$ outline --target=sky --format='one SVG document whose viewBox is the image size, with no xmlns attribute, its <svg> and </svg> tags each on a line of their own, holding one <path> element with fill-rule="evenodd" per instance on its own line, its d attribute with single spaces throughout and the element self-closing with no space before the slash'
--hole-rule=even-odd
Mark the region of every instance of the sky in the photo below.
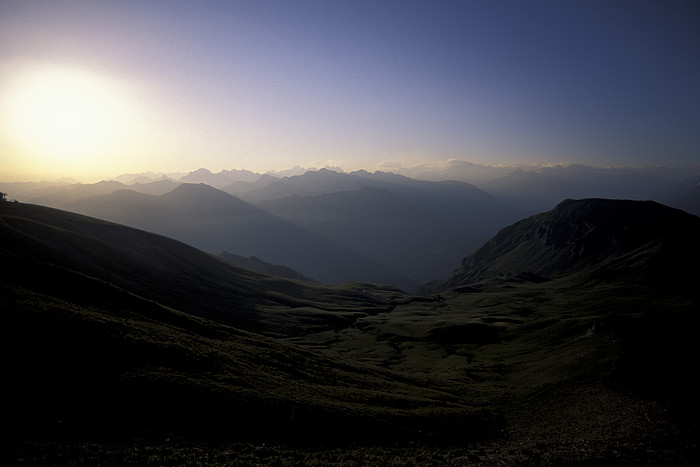
<svg viewBox="0 0 700 467">
<path fill-rule="evenodd" d="M 407 166 L 453 158 L 485 164 L 577 163 L 600 166 L 698 165 L 700 158 L 700 4 L 695 1 L 564 1 L 413 1 L 409 0 L 293 1 L 147 1 L 59 1 L 3 0 L 0 4 L 0 181 L 54 179 L 67 176 L 87 181 L 132 172 L 185 172 L 204 167 L 216 172 L 223 169 L 280 170 L 296 166 L 339 166 L 348 171 L 397 164 Z"/>
</svg>

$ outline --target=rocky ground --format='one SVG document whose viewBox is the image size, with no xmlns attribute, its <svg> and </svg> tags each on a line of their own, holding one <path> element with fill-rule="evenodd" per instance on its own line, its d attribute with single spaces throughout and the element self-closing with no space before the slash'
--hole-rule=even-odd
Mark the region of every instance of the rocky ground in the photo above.
<svg viewBox="0 0 700 467">
<path fill-rule="evenodd" d="M 598 383 L 556 393 L 539 400 L 511 415 L 502 442 L 505 450 L 494 444 L 492 453 L 484 459 L 483 465 L 696 465 L 700 460 L 700 452 L 698 448 L 697 429 L 685 415 L 667 405 L 631 394 L 620 389 Z"/>
<path fill-rule="evenodd" d="M 399 466 L 452 466 L 595 465 L 700 466 L 697 425 L 685 414 L 666 405 L 628 393 L 621 389 L 598 383 L 557 391 L 522 406 L 508 416 L 508 422 L 498 439 L 447 445 L 416 443 L 381 445 L 355 444 L 319 447 L 268 443 L 207 443 L 165 438 L 157 442 L 112 440 L 106 443 L 39 441 L 3 447 L 13 465 L 223 465 L 232 466 L 268 465 L 289 466 L 323 466 L 330 465 L 353 466 L 388 465 Z"/>
</svg>

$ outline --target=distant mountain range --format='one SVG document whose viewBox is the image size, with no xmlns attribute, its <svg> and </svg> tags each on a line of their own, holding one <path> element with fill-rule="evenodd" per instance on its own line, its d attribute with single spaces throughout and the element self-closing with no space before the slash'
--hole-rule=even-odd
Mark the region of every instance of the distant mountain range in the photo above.
<svg viewBox="0 0 700 467">
<path fill-rule="evenodd" d="M 217 188 L 221 188 L 235 182 L 255 182 L 260 176 L 248 170 L 223 170 L 215 174 L 206 169 L 202 168 L 185 175 L 178 179 L 179 182 L 196 184 L 203 183 Z"/>
<path fill-rule="evenodd" d="M 692 168 L 596 168 L 578 165 L 560 165 L 549 167 L 492 167 L 459 161 L 408 168 L 394 167 L 398 171 L 431 180 L 422 180 L 392 173 L 359 171 L 350 173 L 327 169 L 305 171 L 298 167 L 279 179 L 283 173 L 261 175 L 245 170 L 225 170 L 215 173 L 203 168 L 171 179 L 162 174 L 135 174 L 93 184 L 0 184 L 0 188 L 13 198 L 91 215 L 170 236 L 215 254 L 225 251 L 244 257 L 254 256 L 265 262 L 290 267 L 304 276 L 330 284 L 352 280 L 387 283 L 412 292 L 421 284 L 447 275 L 458 266 L 454 259 L 470 254 L 498 230 L 523 217 L 553 208 L 561 199 L 595 197 L 657 201 L 700 215 L 699 171 Z M 183 188 L 188 194 L 174 190 L 184 183 L 188 185 L 206 184 L 232 195 L 205 193 L 206 188 Z"/>
<path fill-rule="evenodd" d="M 501 202 L 470 184 L 452 181 L 434 182 L 420 181 L 397 175 L 378 172 L 373 174 L 361 171 L 345 175 L 325 169 L 272 182 L 263 188 L 238 194 L 244 199 L 255 203 L 265 210 L 385 265 L 401 271 L 415 281 L 422 282 L 444 275 L 455 267 L 454 259 L 464 252 L 473 251 L 501 227 L 523 216 L 523 211 Z"/>
<path fill-rule="evenodd" d="M 481 185 L 483 189 L 501 199 L 534 213 L 551 209 L 564 198 L 596 198 L 647 200 L 654 200 L 675 206 L 680 200 L 685 182 L 698 169 L 630 168 L 598 168 L 572 164 L 566 166 L 562 165 L 527 171 L 522 169 L 517 169 L 502 177 L 485 182 Z M 700 205 L 695 205 L 692 210 L 700 210 Z"/>
<path fill-rule="evenodd" d="M 214 189 L 208 185 L 163 181 L 125 186 L 117 181 L 63 188 L 51 194 L 35 198 L 35 202 L 124 224 L 172 237 L 212 253 L 227 251 L 243 257 L 255 256 L 266 262 L 288 266 L 313 279 L 328 283 L 359 281 L 390 284 L 410 291 L 426 281 L 446 274 L 455 267 L 454 259 L 476 248 L 501 227 L 521 217 L 524 212 L 497 200 L 473 186 L 463 182 L 435 182 L 419 181 L 392 174 L 360 172 L 343 174 L 324 169 L 279 180 L 269 177 L 264 184 L 251 188 L 256 182 L 239 182 L 228 186 L 229 190 L 249 184 L 236 196 Z M 259 203 L 254 206 L 240 199 Z"/>
<path fill-rule="evenodd" d="M 461 181 L 474 185 L 499 199 L 519 207 L 530 213 L 535 213 L 550 209 L 563 199 L 593 197 L 623 199 L 652 200 L 700 214 L 700 204 L 687 201 L 695 190 L 700 172 L 700 166 L 684 167 L 594 167 L 577 164 L 491 166 L 459 160 L 448 160 L 409 167 L 388 163 L 381 166 L 382 173 L 392 173 L 416 180 L 431 181 Z M 184 174 L 169 174 L 148 172 L 141 174 L 127 174 L 115 177 L 115 181 L 128 185 L 137 184 L 146 185 L 154 181 L 170 180 L 174 182 L 203 183 L 236 195 L 268 186 L 272 181 L 288 179 L 287 188 L 295 182 L 288 180 L 320 169 L 305 169 L 298 166 L 288 170 L 260 174 L 247 170 L 221 170 L 217 174 L 203 168 Z M 12 198 L 27 202 L 45 194 L 50 194 L 70 185 L 71 181 L 4 183 L 0 180 L 0 191 L 9 193 Z M 256 204 L 260 201 L 260 197 L 252 193 L 246 199 Z M 336 167 L 321 169 L 343 174 L 342 169 Z M 352 189 L 346 186 L 338 186 L 335 191 L 346 191 Z M 302 190 L 299 195 L 320 194 Z M 678 205 L 685 198 L 685 205 Z"/>
</svg>

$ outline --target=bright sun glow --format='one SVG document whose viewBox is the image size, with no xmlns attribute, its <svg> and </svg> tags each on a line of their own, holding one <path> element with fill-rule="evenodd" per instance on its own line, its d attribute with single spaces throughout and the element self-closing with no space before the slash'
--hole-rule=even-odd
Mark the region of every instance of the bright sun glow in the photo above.
<svg viewBox="0 0 700 467">
<path fill-rule="evenodd" d="M 65 169 L 85 171 L 89 167 L 96 169 L 111 159 L 118 158 L 128 145 L 128 140 L 135 136 L 137 119 L 129 98 L 117 83 L 103 76 L 64 67 L 42 67 L 20 74 L 6 87 L 2 101 L 2 112 L 0 116 L 5 133 L 4 137 L 16 153 L 20 153 L 36 164 L 47 164 Z"/>
</svg>

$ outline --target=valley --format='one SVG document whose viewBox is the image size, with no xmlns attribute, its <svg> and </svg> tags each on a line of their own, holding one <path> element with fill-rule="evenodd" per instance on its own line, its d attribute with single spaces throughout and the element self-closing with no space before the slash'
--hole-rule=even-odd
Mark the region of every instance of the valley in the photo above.
<svg viewBox="0 0 700 467">
<path fill-rule="evenodd" d="M 65 211 L 23 203 L 0 203 L 2 307 L 8 332 L 2 342 L 13 403 L 4 424 L 4 451 L 19 457 L 40 455 L 63 463 L 76 458 L 144 462 L 132 446 L 141 446 L 141 454 L 158 452 L 165 464 L 178 464 L 205 451 L 221 465 L 279 462 L 283 464 L 373 463 L 513 465 L 574 462 L 682 463 L 699 457 L 693 420 L 698 412 L 691 363 L 698 356 L 693 334 L 698 327 L 698 294 L 691 285 L 696 278 L 681 266 L 700 261 L 699 218 L 655 203 L 602 200 L 572 200 L 502 230 L 446 278 L 426 284 L 417 295 L 393 287 L 357 282 L 329 285 L 279 277 L 243 268 L 169 238 Z"/>
</svg>

